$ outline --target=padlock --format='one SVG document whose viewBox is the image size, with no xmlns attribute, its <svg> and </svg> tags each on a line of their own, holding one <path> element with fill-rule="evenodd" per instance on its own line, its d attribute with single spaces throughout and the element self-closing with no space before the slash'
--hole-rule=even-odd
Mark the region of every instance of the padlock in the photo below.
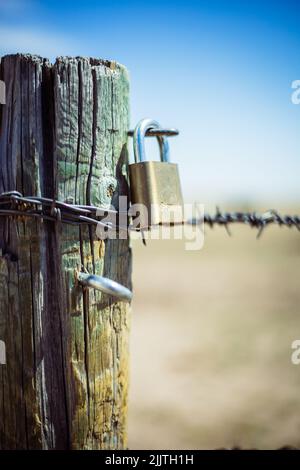
<svg viewBox="0 0 300 470">
<path fill-rule="evenodd" d="M 178 167 L 176 163 L 170 163 L 169 158 L 169 145 L 166 136 L 157 136 L 160 150 L 160 161 L 146 161 L 145 150 L 145 138 L 146 132 L 150 129 L 160 129 L 160 125 L 157 122 L 150 119 L 143 119 L 137 125 L 134 131 L 133 138 L 134 153 L 135 163 L 129 165 L 129 170 L 131 193 L 131 203 L 138 213 L 139 221 L 139 228 L 143 229 L 147 229 L 154 225 L 167 224 L 173 224 L 177 222 L 182 222 L 183 216 L 183 201 L 179 176 Z"/>
</svg>

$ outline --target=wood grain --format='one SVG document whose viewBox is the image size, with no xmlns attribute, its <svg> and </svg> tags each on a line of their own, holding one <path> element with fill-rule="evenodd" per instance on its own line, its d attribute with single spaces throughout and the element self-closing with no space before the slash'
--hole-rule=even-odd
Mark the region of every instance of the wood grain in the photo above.
<svg viewBox="0 0 300 470">
<path fill-rule="evenodd" d="M 97 240 L 94 228 L 71 226 L 40 220 L 0 218 L 0 339 L 6 343 L 7 365 L 0 365 L 0 449 L 126 449 L 126 435 L 128 368 L 129 304 L 118 302 L 98 291 L 84 289 L 76 283 L 76 271 L 81 269 L 111 278 L 131 288 L 131 254 L 128 240 Z M 129 87 L 126 69 L 117 63 L 94 59 L 61 57 L 52 65 L 48 60 L 35 56 L 18 54 L 1 58 L 0 77 L 6 84 L 6 104 L 1 111 L 0 158 L 0 191 L 18 190 L 25 195 L 41 195 L 75 203 L 101 205 L 112 202 L 116 205 L 119 195 L 128 195 L 127 174 L 127 132 L 129 125 Z"/>
</svg>

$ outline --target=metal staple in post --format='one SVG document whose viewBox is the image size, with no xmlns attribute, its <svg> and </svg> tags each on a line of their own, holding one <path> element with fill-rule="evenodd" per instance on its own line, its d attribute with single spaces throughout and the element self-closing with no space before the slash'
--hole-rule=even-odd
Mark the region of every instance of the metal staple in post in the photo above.
<svg viewBox="0 0 300 470">
<path fill-rule="evenodd" d="M 78 282 L 84 286 L 95 289 L 124 301 L 132 301 L 132 293 L 129 289 L 122 285 L 112 280 L 98 275 L 81 272 L 77 273 Z"/>
</svg>

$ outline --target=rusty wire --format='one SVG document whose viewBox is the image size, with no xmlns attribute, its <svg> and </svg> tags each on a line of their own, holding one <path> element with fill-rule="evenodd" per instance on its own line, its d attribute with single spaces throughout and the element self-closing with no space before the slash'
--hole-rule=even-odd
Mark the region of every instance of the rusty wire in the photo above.
<svg viewBox="0 0 300 470">
<path fill-rule="evenodd" d="M 102 223 L 100 219 L 96 219 L 98 211 L 102 210 L 106 214 L 112 213 L 117 214 L 115 210 L 86 205 L 78 205 L 59 201 L 54 199 L 36 196 L 29 196 L 25 197 L 20 193 L 16 191 L 11 191 L 0 194 L 0 216 L 30 217 L 43 219 L 56 222 L 60 222 L 72 225 L 95 225 L 99 224 L 111 229 L 113 224 L 107 223 Z"/>
<path fill-rule="evenodd" d="M 0 216 L 20 218 L 29 217 L 36 218 L 73 225 L 100 225 L 107 229 L 132 230 L 138 230 L 130 226 L 126 227 L 114 224 L 110 222 L 102 222 L 101 217 L 111 214 L 117 215 L 121 212 L 111 209 L 89 205 L 79 205 L 38 196 L 29 196 L 25 197 L 20 193 L 16 191 L 11 191 L 0 194 Z M 206 214 L 201 218 L 194 218 L 179 224 L 198 225 L 205 224 L 212 228 L 216 225 L 225 227 L 230 235 L 229 225 L 234 224 L 244 224 L 250 227 L 258 229 L 258 238 L 267 226 L 273 224 L 278 226 L 295 227 L 300 230 L 300 215 L 281 215 L 275 210 L 269 210 L 261 214 L 254 212 L 221 212 L 218 207 L 214 215 Z M 99 210 L 103 215 L 99 216 Z"/>
</svg>

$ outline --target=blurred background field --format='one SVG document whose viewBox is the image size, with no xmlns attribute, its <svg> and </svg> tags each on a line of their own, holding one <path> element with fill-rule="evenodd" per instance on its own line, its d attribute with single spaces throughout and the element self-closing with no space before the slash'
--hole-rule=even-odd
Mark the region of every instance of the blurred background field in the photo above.
<svg viewBox="0 0 300 470">
<path fill-rule="evenodd" d="M 134 266 L 133 275 L 135 295 L 133 305 L 131 347 L 131 378 L 129 424 L 129 449 L 189 449 L 230 447 L 237 446 L 245 448 L 275 448 L 285 445 L 300 446 L 300 367 L 291 363 L 291 341 L 300 338 L 300 292 L 299 285 L 300 263 L 300 233 L 286 228 L 267 228 L 260 239 L 256 241 L 256 231 L 243 226 L 233 226 L 231 238 L 227 236 L 225 229 L 217 227 L 212 230 L 206 227 L 204 248 L 199 251 L 185 251 L 183 241 L 150 241 L 145 248 L 140 241 L 133 241 Z"/>
</svg>

